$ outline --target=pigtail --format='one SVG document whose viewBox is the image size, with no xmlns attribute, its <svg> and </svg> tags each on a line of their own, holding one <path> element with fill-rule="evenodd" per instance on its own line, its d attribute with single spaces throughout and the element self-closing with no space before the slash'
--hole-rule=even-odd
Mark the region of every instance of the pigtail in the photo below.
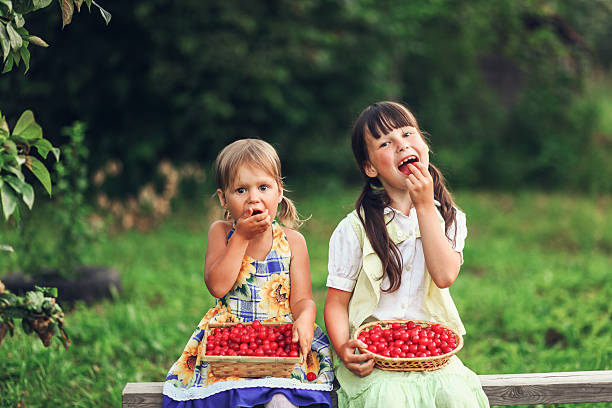
<svg viewBox="0 0 612 408">
<path fill-rule="evenodd" d="M 300 219 L 296 208 L 292 200 L 291 200 L 283 194 L 280 205 L 280 210 L 278 216 L 279 222 L 289 228 L 298 228 L 308 219 Z"/>
<path fill-rule="evenodd" d="M 374 250 L 381 261 L 383 268 L 383 275 L 380 279 L 386 274 L 389 277 L 390 285 L 388 289 L 381 289 L 385 292 L 392 292 L 398 289 L 401 283 L 402 261 L 401 255 L 399 250 L 388 234 L 384 217 L 384 208 L 389 205 L 390 201 L 388 196 L 376 178 L 366 181 L 362 192 L 356 202 L 355 207 L 360 220 L 364 226 L 366 234 Z"/>
<path fill-rule="evenodd" d="M 440 204 L 440 212 L 445 222 L 445 229 L 447 232 L 454 221 L 456 220 L 456 211 L 454 202 L 451 195 L 446 186 L 445 180 L 440 170 L 430 163 L 428 169 L 434 183 L 434 197 Z M 456 238 L 457 230 L 455 227 L 455 235 L 452 242 L 456 243 Z"/>
</svg>

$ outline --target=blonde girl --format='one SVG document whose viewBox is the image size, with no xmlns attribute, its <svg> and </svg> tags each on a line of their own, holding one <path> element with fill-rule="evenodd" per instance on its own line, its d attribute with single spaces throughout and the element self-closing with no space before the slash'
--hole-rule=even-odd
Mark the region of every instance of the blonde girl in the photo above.
<svg viewBox="0 0 612 408">
<path fill-rule="evenodd" d="M 418 372 L 394 372 L 375 369 L 372 354 L 358 354 L 357 345 L 366 346 L 352 337 L 356 329 L 366 321 L 398 319 L 435 321 L 451 327 L 464 335 L 465 330 L 448 290 L 457 277 L 463 260 L 462 252 L 467 232 L 464 213 L 457 209 L 438 169 L 429 162 L 429 148 L 412 113 L 403 105 L 393 102 L 381 102 L 370 106 L 361 113 L 353 128 L 352 145 L 354 156 L 366 182 L 353 211 L 339 223 L 330 240 L 328 290 L 325 308 L 326 330 L 341 361 L 336 373 L 340 386 L 338 393 L 339 407 L 409 407 L 463 407 L 467 408 L 488 407 L 488 401 L 475 374 L 463 365 L 458 357 L 453 357 L 447 366 L 436 371 Z"/>
<path fill-rule="evenodd" d="M 181 356 L 171 368 L 164 384 L 164 407 L 256 407 L 331 406 L 330 391 L 332 387 L 333 375 L 329 341 L 321 329 L 315 326 L 316 307 L 312 297 L 308 252 L 304 237 L 292 228 L 300 223 L 295 206 L 284 194 L 280 160 L 275 150 L 270 144 L 258 139 L 243 139 L 226 146 L 218 155 L 216 162 L 217 195 L 225 211 L 226 219 L 213 222 L 209 229 L 205 259 L 204 280 L 209 291 L 217 300 L 216 305 L 206 313 L 192 335 Z M 215 377 L 202 359 L 202 337 L 209 322 L 247 322 L 255 321 L 292 322 L 291 337 L 280 341 L 294 344 L 304 357 L 303 363 L 295 367 L 290 378 L 265 377 L 261 378 Z M 265 347 L 262 339 L 255 339 L 258 346 Z"/>
</svg>

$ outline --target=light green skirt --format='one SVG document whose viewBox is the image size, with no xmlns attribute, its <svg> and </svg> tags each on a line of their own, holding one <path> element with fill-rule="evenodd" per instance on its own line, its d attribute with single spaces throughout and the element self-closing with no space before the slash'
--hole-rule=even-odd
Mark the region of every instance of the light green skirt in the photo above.
<svg viewBox="0 0 612 408">
<path fill-rule="evenodd" d="M 370 375 L 361 378 L 353 374 L 342 364 L 337 367 L 336 374 L 340 387 L 338 394 L 338 408 L 368 408 L 372 407 L 393 408 L 476 408 L 489 407 L 488 400 L 482 389 L 478 376 L 464 365 L 458 357 L 453 356 L 445 367 L 435 371 L 413 372 L 397 372 L 374 369 Z"/>
</svg>

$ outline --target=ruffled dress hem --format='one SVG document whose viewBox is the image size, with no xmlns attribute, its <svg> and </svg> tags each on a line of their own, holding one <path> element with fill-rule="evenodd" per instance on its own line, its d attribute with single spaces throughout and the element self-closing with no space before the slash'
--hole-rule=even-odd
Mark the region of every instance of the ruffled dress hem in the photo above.
<svg viewBox="0 0 612 408">
<path fill-rule="evenodd" d="M 270 387 L 260 387 L 254 386 L 250 388 L 231 389 L 220 391 L 203 399 L 197 399 L 175 400 L 167 395 L 163 396 L 163 408 L 186 408 L 253 407 L 261 405 L 270 401 L 273 395 L 279 393 L 284 395 L 292 403 L 297 406 L 304 407 L 332 407 L 331 397 L 329 392 L 320 391 L 308 389 L 283 388 L 278 386 Z"/>
</svg>

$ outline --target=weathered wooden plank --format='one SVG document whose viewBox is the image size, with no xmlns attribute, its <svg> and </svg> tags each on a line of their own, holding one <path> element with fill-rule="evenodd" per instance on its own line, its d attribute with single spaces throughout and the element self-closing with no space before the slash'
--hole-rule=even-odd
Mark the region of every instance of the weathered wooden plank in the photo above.
<svg viewBox="0 0 612 408">
<path fill-rule="evenodd" d="M 527 405 L 561 403 L 579 403 L 608 402 L 612 401 L 612 371 L 584 371 L 580 372 L 561 372 L 518 374 L 486 375 L 479 375 L 480 380 L 492 406 L 507 405 Z"/>
<path fill-rule="evenodd" d="M 159 382 L 145 382 L 141 383 L 127 383 L 122 392 L 122 408 L 140 408 L 161 407 L 163 399 L 162 392 L 163 383 Z"/>
<path fill-rule="evenodd" d="M 580 372 L 562 372 L 515 374 L 479 375 L 480 380 L 492 406 L 511 405 L 527 405 L 561 403 L 579 403 L 612 402 L 612 371 L 584 371 Z M 162 403 L 162 383 L 149 382 L 151 383 L 127 383 L 122 394 L 122 408 L 133 408 L 160 407 Z"/>
</svg>

